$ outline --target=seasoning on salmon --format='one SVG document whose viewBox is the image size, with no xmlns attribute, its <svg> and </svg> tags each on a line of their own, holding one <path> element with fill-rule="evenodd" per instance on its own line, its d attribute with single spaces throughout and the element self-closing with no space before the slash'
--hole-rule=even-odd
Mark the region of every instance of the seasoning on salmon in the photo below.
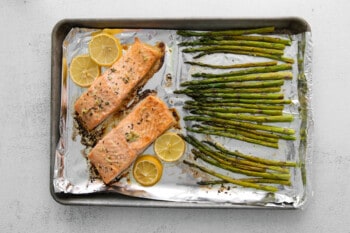
<svg viewBox="0 0 350 233">
<path fill-rule="evenodd" d="M 135 41 L 121 58 L 94 81 L 87 91 L 83 93 L 75 103 L 75 109 L 78 121 L 85 129 L 90 131 L 100 124 L 109 116 L 124 107 L 130 99 L 136 92 L 142 86 L 159 70 L 163 63 L 165 50 L 165 46 L 162 42 L 154 46 L 143 43 L 136 37 Z"/>
<path fill-rule="evenodd" d="M 114 128 L 103 138 L 99 141 L 89 154 L 88 158 L 90 161 L 96 168 L 105 183 L 108 184 L 117 177 L 130 166 L 135 159 L 140 154 L 157 138 L 171 127 L 177 123 L 173 115 L 164 102 L 157 97 L 153 96 L 148 96 L 135 106 L 133 110 Z"/>
</svg>

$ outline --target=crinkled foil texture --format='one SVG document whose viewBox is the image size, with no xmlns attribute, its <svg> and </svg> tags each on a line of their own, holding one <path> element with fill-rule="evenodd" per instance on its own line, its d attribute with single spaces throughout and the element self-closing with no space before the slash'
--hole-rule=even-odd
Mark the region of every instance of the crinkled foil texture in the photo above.
<svg viewBox="0 0 350 233">
<path fill-rule="evenodd" d="M 68 74 L 62 74 L 61 112 L 60 123 L 60 137 L 56 151 L 53 182 L 56 193 L 84 194 L 99 192 L 114 192 L 132 196 L 160 200 L 187 202 L 196 202 L 220 204 L 229 202 L 232 206 L 249 207 L 263 206 L 267 207 L 298 208 L 303 207 L 311 193 L 310 176 L 313 125 L 312 116 L 312 78 L 312 44 L 310 32 L 292 35 L 275 35 L 281 37 L 290 37 L 294 43 L 285 49 L 285 56 L 294 58 L 293 71 L 294 77 L 292 81 L 286 81 L 283 88 L 286 98 L 293 99 L 293 104 L 285 107 L 284 112 L 294 114 L 295 120 L 291 123 L 283 123 L 282 126 L 296 128 L 297 141 L 280 141 L 278 150 L 250 144 L 231 139 L 227 139 L 211 136 L 213 140 L 220 142 L 230 149 L 271 159 L 292 160 L 301 164 L 301 168 L 291 168 L 292 186 L 279 186 L 280 190 L 274 194 L 233 185 L 220 185 L 208 187 L 200 187 L 195 183 L 202 179 L 210 179 L 209 175 L 202 175 L 181 162 L 184 158 L 191 159 L 191 146 L 187 146 L 187 151 L 181 160 L 175 163 L 163 163 L 164 171 L 161 181 L 153 187 L 142 187 L 134 181 L 130 172 L 117 182 L 107 186 L 99 179 L 90 179 L 90 165 L 86 158 L 88 149 L 82 145 L 74 127 L 74 101 L 85 91 L 72 82 Z M 178 43 L 184 40 L 191 40 L 195 38 L 183 38 L 177 35 L 175 30 L 162 30 L 135 29 L 127 30 L 114 36 L 119 38 L 122 44 L 131 44 L 136 36 L 146 43 L 154 44 L 162 40 L 166 45 L 166 54 L 163 66 L 146 85 L 143 89 L 149 89 L 157 91 L 157 95 L 165 101 L 170 108 L 176 108 L 181 117 L 190 114 L 182 109 L 184 102 L 188 97 L 173 94 L 174 90 L 180 88 L 180 83 L 191 79 L 191 74 L 197 72 L 223 72 L 219 70 L 210 70 L 206 68 L 187 65 L 184 61 L 192 60 L 192 55 L 182 53 Z M 91 33 L 97 30 L 81 28 L 73 28 L 69 33 L 63 43 L 63 58 L 67 60 L 68 68 L 73 56 L 88 53 L 88 43 L 91 38 Z M 221 54 L 202 57 L 198 61 L 216 64 L 227 64 L 269 60 L 264 58 L 253 58 L 249 56 Z M 181 128 L 179 132 L 187 134 L 184 128 L 192 123 L 180 120 Z M 152 145 L 144 153 L 154 154 Z M 196 134 L 197 139 L 205 138 L 203 136 Z M 241 175 L 234 175 L 236 179 Z M 299 88 L 304 88 L 302 92 Z"/>
</svg>

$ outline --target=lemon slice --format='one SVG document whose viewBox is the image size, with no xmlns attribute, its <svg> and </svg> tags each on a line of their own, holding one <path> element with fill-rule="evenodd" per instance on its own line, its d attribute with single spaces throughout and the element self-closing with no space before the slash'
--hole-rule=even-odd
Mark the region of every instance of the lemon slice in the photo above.
<svg viewBox="0 0 350 233">
<path fill-rule="evenodd" d="M 151 186 L 157 183 L 160 179 L 162 175 L 163 169 L 163 167 L 160 161 L 155 156 L 147 155 L 143 155 L 138 158 L 135 162 L 133 168 L 133 175 L 136 181 L 140 184 L 144 186 Z"/>
<path fill-rule="evenodd" d="M 100 69 L 98 65 L 91 59 L 89 55 L 81 55 L 74 57 L 70 65 L 70 76 L 73 81 L 73 82 L 82 87 L 87 87 L 91 85 L 94 80 L 98 77 L 100 73 Z"/>
<path fill-rule="evenodd" d="M 89 53 L 91 57 L 98 65 L 103 66 L 109 66 L 113 64 L 122 54 L 122 48 L 118 39 L 108 34 L 103 33 L 97 35 L 93 37 L 89 43 Z"/>
<path fill-rule="evenodd" d="M 173 162 L 179 160 L 184 153 L 185 149 L 186 149 L 186 145 L 184 141 L 180 136 L 175 133 L 169 132 L 166 133 L 157 138 L 154 144 L 154 150 L 158 157 L 162 160 L 168 162 Z"/>
</svg>

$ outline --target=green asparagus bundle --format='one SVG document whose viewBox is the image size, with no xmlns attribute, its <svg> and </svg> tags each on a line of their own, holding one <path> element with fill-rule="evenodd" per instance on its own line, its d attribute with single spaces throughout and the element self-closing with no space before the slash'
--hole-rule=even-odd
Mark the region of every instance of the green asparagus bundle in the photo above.
<svg viewBox="0 0 350 233">
<path fill-rule="evenodd" d="M 183 42 L 178 45 L 183 46 L 192 46 L 183 50 L 183 52 L 188 53 L 200 52 L 198 55 L 194 56 L 195 59 L 207 55 L 215 53 L 228 53 L 270 58 L 277 61 L 282 61 L 288 63 L 294 63 L 293 59 L 282 56 L 286 45 L 291 45 L 291 41 L 288 39 L 284 39 L 276 37 L 256 35 L 249 35 L 247 34 L 260 33 L 269 33 L 274 32 L 275 28 L 273 27 L 266 27 L 262 28 L 249 29 L 235 30 L 213 31 L 204 32 L 180 30 L 178 34 L 184 37 L 199 37 L 199 40 Z"/>
<path fill-rule="evenodd" d="M 223 152 L 210 144 L 209 145 L 209 146 L 206 145 L 207 141 L 201 142 L 200 142 L 195 138 L 189 135 L 185 137 L 185 136 L 181 135 L 182 138 L 197 149 L 205 154 L 214 158 L 215 159 L 220 158 L 218 159 L 226 160 L 222 163 L 237 164 L 242 164 L 247 165 L 251 167 L 256 167 L 265 169 L 264 171 L 268 170 L 281 172 L 282 173 L 289 173 L 289 170 L 280 166 L 274 166 L 265 164 L 247 159 L 245 158 L 250 157 L 255 157 L 253 156 L 247 156 L 249 155 L 241 156 L 233 156 Z"/>
<path fill-rule="evenodd" d="M 243 154 L 238 151 L 231 151 L 227 149 L 223 146 L 218 143 L 217 143 L 210 141 L 204 141 L 203 143 L 207 144 L 227 155 L 235 156 L 260 163 L 268 165 L 276 166 L 293 167 L 297 167 L 297 163 L 292 161 L 283 161 L 266 159 L 256 156 L 249 155 Z"/>
<path fill-rule="evenodd" d="M 237 151 L 236 152 L 232 152 L 223 147 L 211 142 L 206 141 L 203 143 L 199 141 L 190 135 L 186 136 L 181 135 L 185 141 L 192 145 L 196 149 L 192 149 L 192 153 L 198 158 L 211 165 L 231 172 L 253 177 L 253 178 L 234 179 L 226 175 L 221 174 L 204 166 L 185 160 L 184 163 L 190 166 L 198 169 L 215 177 L 220 178 L 219 183 L 231 183 L 245 187 L 248 187 L 272 192 L 279 191 L 275 186 L 261 186 L 256 184 L 260 183 L 275 184 L 290 185 L 290 178 L 289 169 L 283 167 L 287 166 L 294 167 L 297 165 L 293 162 L 285 161 L 270 160 L 250 155 L 245 155 Z M 273 163 L 273 165 L 268 165 L 268 163 Z M 205 143 L 211 146 L 210 147 L 204 144 Z"/>
<path fill-rule="evenodd" d="M 231 162 L 237 163 L 237 158 L 240 158 L 240 163 L 248 164 L 252 167 L 258 167 L 283 173 L 289 173 L 288 169 L 281 167 L 295 167 L 296 163 L 290 161 L 284 162 L 286 161 L 270 160 L 261 158 L 256 156 L 248 155 L 243 154 L 237 151 L 233 152 L 230 151 L 225 148 L 217 143 L 212 142 L 208 141 L 201 142 L 192 136 L 188 135 L 186 136 L 180 135 L 184 140 L 193 146 L 197 149 L 205 154 L 214 158 L 219 157 L 219 158 L 227 161 L 223 163 Z M 287 176 L 278 176 L 277 178 L 281 179 L 285 179 Z"/>
<path fill-rule="evenodd" d="M 254 130 L 241 127 L 237 126 L 230 125 L 226 125 L 221 123 L 213 122 L 205 122 L 202 124 L 213 126 L 218 128 L 218 130 L 228 131 L 232 131 L 237 132 L 243 134 L 245 134 L 249 135 L 246 133 L 257 135 L 264 136 L 262 137 L 269 138 L 279 139 L 288 140 L 296 140 L 296 137 L 293 135 L 280 134 L 264 131 L 258 130 Z"/>
<path fill-rule="evenodd" d="M 262 140 L 244 136 L 241 134 L 232 133 L 223 131 L 210 130 L 193 128 L 189 127 L 186 127 L 186 130 L 191 132 L 209 135 L 213 135 L 222 136 L 228 138 L 236 139 L 242 141 L 255 144 L 273 148 L 278 149 L 278 143 L 276 142 L 270 142 L 266 140 Z"/>
<path fill-rule="evenodd" d="M 190 65 L 220 70 L 227 69 L 238 69 L 223 73 L 208 73 L 198 72 L 191 75 L 199 79 L 183 82 L 179 85 L 184 89 L 174 91 L 175 94 L 184 94 L 193 99 L 185 102 L 183 108 L 191 114 L 184 117 L 184 121 L 191 122 L 186 128 L 187 132 L 218 136 L 235 139 L 272 148 L 278 148 L 280 140 L 295 140 L 295 129 L 267 124 L 271 122 L 291 122 L 295 118 L 291 115 L 283 113 L 284 106 L 293 102 L 289 99 L 285 99 L 282 90 L 285 80 L 290 80 L 294 77 L 291 71 L 295 59 L 284 56 L 284 49 L 291 44 L 291 40 L 268 35 L 250 35 L 254 34 L 268 34 L 274 32 L 274 27 L 265 27 L 262 28 L 214 31 L 178 31 L 178 34 L 184 37 L 192 37 L 179 44 L 184 47 L 182 52 L 194 54 L 193 59 L 213 54 L 233 54 L 267 58 L 273 61 L 253 62 L 226 65 L 220 64 L 210 64 L 193 60 L 184 62 Z M 273 192 L 279 191 L 275 185 L 291 185 L 289 167 L 296 167 L 297 163 L 290 161 L 283 161 L 271 160 L 255 156 L 243 154 L 237 151 L 231 151 L 219 144 L 211 141 L 200 142 L 189 134 L 183 139 L 193 146 L 192 153 L 196 158 L 202 161 L 205 165 L 185 160 L 184 163 L 194 168 L 216 177 L 216 180 L 209 180 L 198 182 L 202 185 L 206 185 L 232 183 L 238 185 Z M 234 178 L 230 175 L 225 175 L 208 167 L 213 166 L 231 173 L 249 176 L 248 178 Z M 285 63 L 278 65 L 278 61 Z"/>
<path fill-rule="evenodd" d="M 200 170 L 214 176 L 223 180 L 230 183 L 242 186 L 243 187 L 253 188 L 261 190 L 263 190 L 271 192 L 277 192 L 278 190 L 279 189 L 273 186 L 268 186 L 250 182 L 247 182 L 235 179 L 232 178 L 214 171 L 209 169 L 205 167 L 189 161 L 188 160 L 184 160 L 184 163 L 192 167 L 198 168 Z"/>
</svg>

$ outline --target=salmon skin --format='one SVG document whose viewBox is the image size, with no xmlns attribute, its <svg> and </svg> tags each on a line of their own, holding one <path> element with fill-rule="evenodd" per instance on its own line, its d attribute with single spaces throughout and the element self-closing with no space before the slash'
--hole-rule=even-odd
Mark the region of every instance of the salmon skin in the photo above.
<svg viewBox="0 0 350 233">
<path fill-rule="evenodd" d="M 121 58 L 92 83 L 88 90 L 81 95 L 76 101 L 74 106 L 76 114 L 76 118 L 83 127 L 84 128 L 89 131 L 93 129 L 105 120 L 106 118 L 124 107 L 137 90 L 145 84 L 161 67 L 163 63 L 165 50 L 165 46 L 163 43 L 159 43 L 155 46 L 153 46 L 143 43 L 136 37 L 135 41 Z"/>
<path fill-rule="evenodd" d="M 117 177 L 130 166 L 135 159 L 140 154 L 158 137 L 170 128 L 175 125 L 176 121 L 173 114 L 162 100 L 155 96 L 148 96 L 136 105 L 130 113 L 125 118 L 120 121 L 118 125 L 109 132 L 105 137 L 101 139 L 91 151 L 88 156 L 89 162 L 95 167 L 105 183 L 108 184 Z"/>
</svg>

